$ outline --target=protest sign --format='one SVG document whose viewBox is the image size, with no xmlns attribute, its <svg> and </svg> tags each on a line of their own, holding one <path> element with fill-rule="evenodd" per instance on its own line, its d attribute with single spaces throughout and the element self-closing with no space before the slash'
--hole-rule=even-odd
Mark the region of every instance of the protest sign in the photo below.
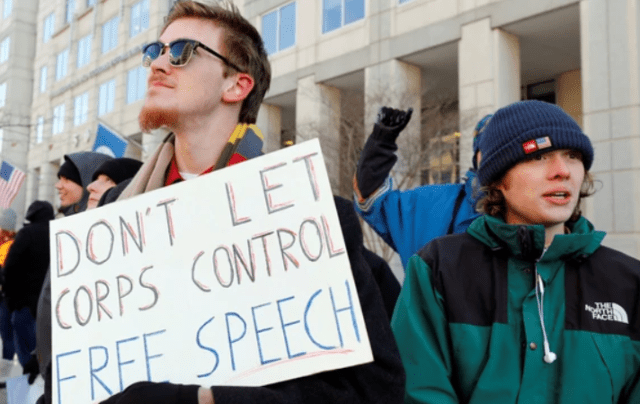
<svg viewBox="0 0 640 404">
<path fill-rule="evenodd" d="M 51 261 L 53 356 L 53 402 L 66 404 L 94 402 L 105 398 L 140 380 L 209 385 L 258 386 L 373 361 L 371 350 L 319 143 L 313 140 L 250 161 L 84 213 L 51 222 Z"/>
</svg>

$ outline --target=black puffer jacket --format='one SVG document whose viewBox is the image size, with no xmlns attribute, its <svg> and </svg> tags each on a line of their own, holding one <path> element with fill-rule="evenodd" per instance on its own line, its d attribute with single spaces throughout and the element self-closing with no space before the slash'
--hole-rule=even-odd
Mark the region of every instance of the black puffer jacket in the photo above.
<svg viewBox="0 0 640 404">
<path fill-rule="evenodd" d="M 27 223 L 17 234 L 6 260 L 4 268 L 4 292 L 9 310 L 13 312 L 28 306 L 35 319 L 38 299 L 49 264 L 50 259 L 49 244 L 49 222 L 54 219 L 54 210 L 51 204 L 45 201 L 35 201 L 30 205 L 26 214 Z"/>
</svg>

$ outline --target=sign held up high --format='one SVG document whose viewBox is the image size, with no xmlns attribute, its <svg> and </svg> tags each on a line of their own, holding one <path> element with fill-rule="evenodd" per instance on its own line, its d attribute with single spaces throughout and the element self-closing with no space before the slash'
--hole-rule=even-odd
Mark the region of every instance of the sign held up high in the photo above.
<svg viewBox="0 0 640 404">
<path fill-rule="evenodd" d="M 66 404 L 93 402 L 103 399 L 140 380 L 209 385 L 259 386 L 373 361 L 372 353 L 318 140 L 312 140 L 238 165 L 87 212 L 51 222 L 51 258 L 53 351 L 53 402 Z"/>
</svg>

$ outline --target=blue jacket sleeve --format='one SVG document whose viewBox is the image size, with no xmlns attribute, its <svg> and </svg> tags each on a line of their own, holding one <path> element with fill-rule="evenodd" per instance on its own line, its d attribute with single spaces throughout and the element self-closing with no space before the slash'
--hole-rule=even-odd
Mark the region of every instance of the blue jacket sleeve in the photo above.
<svg viewBox="0 0 640 404">
<path fill-rule="evenodd" d="M 431 268 L 416 254 L 411 259 L 407 268 L 405 281 L 392 318 L 392 327 L 400 352 L 407 377 L 405 397 L 405 404 L 422 403 L 430 403 L 449 404 L 458 403 L 458 399 L 452 383 L 452 356 L 449 341 L 449 334 L 443 298 L 434 288 L 431 279 Z"/>
<path fill-rule="evenodd" d="M 446 234 L 452 218 L 455 201 L 464 184 L 427 185 L 404 191 L 392 190 L 393 184 L 390 176 L 381 187 L 361 204 L 356 198 L 355 206 L 358 213 L 379 236 L 400 255 L 403 267 L 406 267 L 411 256 L 432 239 Z M 465 206 L 461 208 L 462 214 L 468 216 L 468 211 L 473 209 Z"/>
</svg>

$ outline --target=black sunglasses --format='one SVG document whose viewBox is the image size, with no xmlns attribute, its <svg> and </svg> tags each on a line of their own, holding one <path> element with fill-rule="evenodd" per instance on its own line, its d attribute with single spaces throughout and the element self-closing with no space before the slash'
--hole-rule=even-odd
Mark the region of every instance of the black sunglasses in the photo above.
<svg viewBox="0 0 640 404">
<path fill-rule="evenodd" d="M 158 41 L 144 45 L 142 49 L 143 56 L 141 64 L 145 67 L 149 67 L 151 63 L 164 53 L 166 48 L 169 48 L 169 61 L 171 65 L 177 67 L 184 66 L 188 63 L 196 48 L 200 47 L 222 60 L 225 64 L 233 68 L 239 72 L 242 72 L 242 70 L 222 55 L 198 41 L 190 39 L 178 39 L 166 44 Z"/>
</svg>

